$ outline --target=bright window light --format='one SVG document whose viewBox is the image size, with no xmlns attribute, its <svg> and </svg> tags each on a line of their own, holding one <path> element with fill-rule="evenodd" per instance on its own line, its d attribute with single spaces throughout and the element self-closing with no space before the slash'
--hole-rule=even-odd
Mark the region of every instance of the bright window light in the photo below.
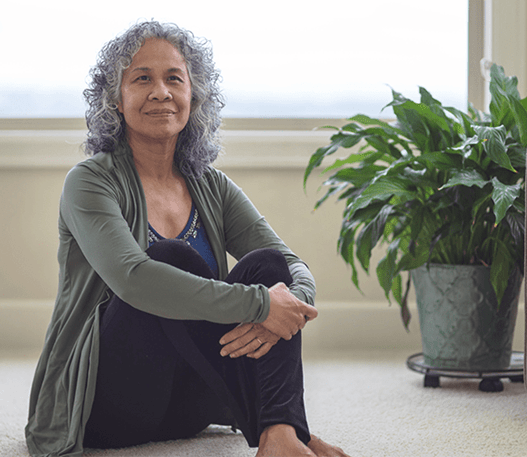
<svg viewBox="0 0 527 457">
<path fill-rule="evenodd" d="M 222 86 L 227 100 L 224 117 L 293 117 L 342 118 L 361 113 L 378 116 L 383 106 L 391 100 L 390 86 L 413 100 L 418 98 L 418 86 L 423 86 L 445 104 L 466 110 L 467 96 L 468 0 L 425 1 L 421 0 L 329 0 L 315 3 L 303 1 L 273 0 L 250 2 L 246 0 L 202 0 L 196 3 L 161 0 L 116 2 L 97 0 L 82 3 L 67 1 L 40 1 L 10 2 L 2 7 L 0 19 L 0 60 L 2 68 L 0 79 L 0 117 L 83 117 L 85 108 L 82 96 L 89 70 L 103 44 L 142 18 L 176 23 L 212 41 L 216 63 L 223 76 Z"/>
</svg>

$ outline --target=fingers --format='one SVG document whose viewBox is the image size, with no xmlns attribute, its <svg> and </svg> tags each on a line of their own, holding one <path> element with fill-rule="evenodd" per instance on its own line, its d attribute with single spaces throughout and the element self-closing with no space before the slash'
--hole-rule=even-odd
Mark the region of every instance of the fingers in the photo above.
<svg viewBox="0 0 527 457">
<path fill-rule="evenodd" d="M 234 349 L 234 347 L 228 347 L 232 345 L 230 345 L 223 348 L 220 353 L 224 357 L 228 355 L 229 357 L 234 358 L 241 357 L 241 356 L 256 352 L 259 349 L 266 343 L 257 338 L 255 338 L 246 344 L 242 347 L 238 349 Z"/>
<path fill-rule="evenodd" d="M 254 352 L 247 354 L 247 357 L 255 359 L 258 359 L 268 353 L 271 348 L 274 345 L 266 341 L 259 349 Z"/>
<path fill-rule="evenodd" d="M 223 356 L 229 356 L 233 358 L 251 354 L 257 354 L 257 358 L 266 353 L 280 338 L 279 336 L 272 333 L 259 324 L 243 324 L 245 328 L 238 330 L 238 327 L 224 336 L 220 341 L 221 345 L 224 341 L 228 341 L 231 333 L 240 333 L 241 336 L 225 344 L 220 353 Z M 261 351 L 258 350 L 263 347 Z M 250 329 L 246 331 L 248 327 Z"/>
<path fill-rule="evenodd" d="M 224 356 L 230 355 L 244 348 L 255 340 L 257 336 L 252 333 L 247 333 L 231 342 L 226 344 L 222 349 L 220 353 L 223 357 Z M 252 351 L 258 348 L 263 343 L 257 344 L 258 343 L 253 343 Z"/>
<path fill-rule="evenodd" d="M 224 335 L 220 340 L 220 344 L 224 345 L 236 340 L 249 332 L 254 328 L 254 324 L 249 323 L 245 323 L 239 325 L 235 328 Z"/>
<path fill-rule="evenodd" d="M 318 317 L 318 310 L 313 306 L 306 303 L 304 303 L 305 306 L 303 310 L 305 318 L 306 323 Z"/>
<path fill-rule="evenodd" d="M 267 320 L 262 323 L 269 330 L 284 339 L 289 340 L 301 330 L 303 329 L 308 322 L 314 319 L 318 316 L 318 312 L 315 307 L 312 306 L 298 300 L 296 309 L 290 311 L 286 314 L 283 313 Z"/>
</svg>

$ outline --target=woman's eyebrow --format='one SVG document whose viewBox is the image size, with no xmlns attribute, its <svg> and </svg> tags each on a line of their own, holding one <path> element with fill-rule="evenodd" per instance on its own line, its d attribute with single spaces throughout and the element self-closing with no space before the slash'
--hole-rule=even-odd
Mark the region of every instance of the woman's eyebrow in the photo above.
<svg viewBox="0 0 527 457">
<path fill-rule="evenodd" d="M 137 67 L 132 70 L 132 72 L 141 71 L 145 71 L 147 72 L 151 70 L 150 68 L 146 67 Z"/>
<path fill-rule="evenodd" d="M 186 74 L 186 72 L 184 68 L 178 68 L 174 67 L 167 70 L 168 73 L 179 73 Z"/>
<path fill-rule="evenodd" d="M 173 67 L 175 68 L 170 68 L 166 71 L 169 73 L 185 73 L 185 70 L 181 68 L 179 68 Z M 147 72 L 151 71 L 151 68 L 147 67 L 137 67 L 132 70 L 132 73 L 138 71 L 142 71 Z"/>
</svg>

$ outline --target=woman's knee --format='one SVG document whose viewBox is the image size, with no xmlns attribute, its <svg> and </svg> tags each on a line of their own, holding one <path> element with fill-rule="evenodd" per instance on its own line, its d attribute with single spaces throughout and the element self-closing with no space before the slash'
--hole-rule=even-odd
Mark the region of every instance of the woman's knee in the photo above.
<svg viewBox="0 0 527 457">
<path fill-rule="evenodd" d="M 287 262 L 285 257 L 283 253 L 277 250 L 268 248 L 263 248 L 261 249 L 257 249 L 247 254 L 247 257 L 253 257 L 257 258 L 260 262 L 269 264 L 278 267 L 287 268 Z"/>
<path fill-rule="evenodd" d="M 267 287 L 271 287 L 277 283 L 282 282 L 288 286 L 293 282 L 285 256 L 280 251 L 267 248 L 255 250 L 245 255 L 232 270 L 226 282 L 239 282 L 245 284 L 262 284 Z"/>
<path fill-rule="evenodd" d="M 254 252 L 265 269 L 277 275 L 277 282 L 284 282 L 288 285 L 292 282 L 292 278 L 290 274 L 288 263 L 283 253 L 277 250 L 271 249 L 260 249 Z"/>
</svg>

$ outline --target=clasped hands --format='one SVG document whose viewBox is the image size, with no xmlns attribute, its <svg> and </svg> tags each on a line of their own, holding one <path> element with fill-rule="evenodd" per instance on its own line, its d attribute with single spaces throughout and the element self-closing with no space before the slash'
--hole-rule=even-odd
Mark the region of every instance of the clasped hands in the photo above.
<svg viewBox="0 0 527 457">
<path fill-rule="evenodd" d="M 268 316 L 264 322 L 258 324 L 248 323 L 243 323 L 227 333 L 220 339 L 220 343 L 224 346 L 221 351 L 221 356 L 229 356 L 233 358 L 244 356 L 257 359 L 264 355 L 282 338 L 289 340 L 300 330 L 304 328 L 307 322 L 316 318 L 318 314 L 316 308 L 301 301 L 292 294 L 284 283 L 278 283 L 269 289 L 270 303 L 270 310 Z"/>
</svg>

